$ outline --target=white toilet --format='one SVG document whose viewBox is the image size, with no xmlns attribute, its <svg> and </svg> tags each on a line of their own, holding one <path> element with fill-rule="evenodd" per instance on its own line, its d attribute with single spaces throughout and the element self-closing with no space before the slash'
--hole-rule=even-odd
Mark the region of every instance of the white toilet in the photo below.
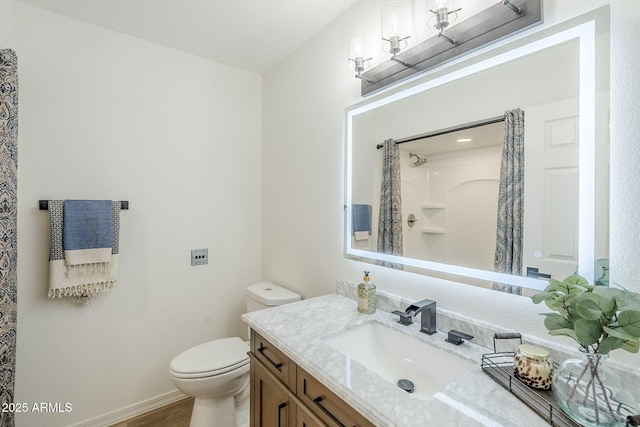
<svg viewBox="0 0 640 427">
<path fill-rule="evenodd" d="M 195 398 L 190 427 L 235 426 L 235 401 L 248 398 L 249 372 L 249 345 L 238 337 L 228 337 L 204 343 L 187 350 L 176 356 L 170 363 L 170 373 L 175 386 L 183 393 Z M 299 301 L 302 296 L 268 281 L 251 285 L 246 288 L 246 303 L 248 312 Z"/>
</svg>

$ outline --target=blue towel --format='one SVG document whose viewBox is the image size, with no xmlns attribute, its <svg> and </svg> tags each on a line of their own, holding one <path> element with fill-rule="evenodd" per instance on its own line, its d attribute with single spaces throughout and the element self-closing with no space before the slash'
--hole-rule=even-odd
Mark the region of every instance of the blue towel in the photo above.
<svg viewBox="0 0 640 427">
<path fill-rule="evenodd" d="M 63 247 L 68 265 L 103 263 L 109 261 L 113 244 L 113 219 L 112 200 L 64 200 Z"/>
<path fill-rule="evenodd" d="M 71 297 L 76 302 L 87 302 L 89 298 L 117 287 L 117 280 L 119 249 L 119 231 L 121 202 L 117 201 L 112 202 L 108 201 L 49 200 L 50 231 L 49 286 L 48 297 L 53 298 Z M 104 210 L 109 205 L 110 213 Z"/>
<path fill-rule="evenodd" d="M 363 231 L 368 231 L 371 235 L 371 216 L 372 208 L 370 205 L 362 204 L 352 204 L 352 210 L 353 224 L 352 222 L 353 233 Z"/>
<path fill-rule="evenodd" d="M 65 200 L 64 207 L 64 215 L 63 246 L 65 250 L 73 250 L 99 248 L 111 248 L 113 245 L 113 224 L 112 201 L 108 200 Z"/>
</svg>

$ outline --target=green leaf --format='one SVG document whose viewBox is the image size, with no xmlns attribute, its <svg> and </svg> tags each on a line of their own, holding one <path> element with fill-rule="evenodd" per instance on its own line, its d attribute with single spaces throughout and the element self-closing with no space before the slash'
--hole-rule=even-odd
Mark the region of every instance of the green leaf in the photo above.
<svg viewBox="0 0 640 427">
<path fill-rule="evenodd" d="M 599 320 L 603 316 L 609 319 L 615 311 L 616 306 L 613 298 L 610 299 L 593 293 L 585 293 L 577 297 L 575 306 L 577 314 L 581 317 L 590 320 Z"/>
<path fill-rule="evenodd" d="M 565 311 L 567 306 L 568 306 L 567 299 L 570 298 L 565 295 L 557 294 L 551 297 L 550 297 L 545 300 L 545 304 L 551 309 L 555 311 L 561 311 L 561 310 Z"/>
<path fill-rule="evenodd" d="M 531 296 L 532 301 L 536 304 L 538 304 L 548 298 L 551 298 L 556 294 L 552 292 L 540 292 L 542 293 L 538 293 Z"/>
<path fill-rule="evenodd" d="M 611 289 L 615 289 L 616 293 L 615 296 L 616 302 L 619 310 L 625 310 L 629 309 L 636 310 L 640 311 L 640 294 L 638 294 L 624 290 L 609 288 Z"/>
<path fill-rule="evenodd" d="M 607 354 L 611 351 L 622 347 L 624 343 L 624 340 L 619 338 L 609 336 L 599 344 L 598 349 L 598 353 L 603 354 Z"/>
<path fill-rule="evenodd" d="M 589 284 L 587 280 L 581 276 L 577 275 L 571 275 L 564 279 L 562 283 L 569 286 L 573 292 L 577 292 L 581 291 L 582 292 L 586 290 L 590 290 L 594 288 L 594 286 Z"/>
<path fill-rule="evenodd" d="M 599 321 L 584 319 L 577 319 L 574 324 L 574 330 L 577 337 L 578 342 L 583 345 L 591 345 L 596 344 L 601 337 L 603 332 L 602 326 Z"/>
<path fill-rule="evenodd" d="M 572 338 L 580 343 L 581 343 L 578 338 L 575 331 L 572 329 L 567 329 L 569 328 L 565 329 L 561 329 L 549 330 L 549 334 L 553 336 L 567 336 Z"/>
<path fill-rule="evenodd" d="M 626 292 L 620 289 L 600 286 L 598 286 L 593 289 L 592 293 L 603 297 L 609 299 L 613 299 L 617 302 L 618 298 L 623 297 Z"/>
<path fill-rule="evenodd" d="M 619 327 L 615 327 L 604 326 L 603 329 L 608 335 L 624 340 L 633 340 L 638 338 L 628 333 L 623 329 Z"/>
<path fill-rule="evenodd" d="M 622 349 L 631 353 L 638 353 L 638 352 L 640 348 L 640 340 L 636 339 L 634 340 L 628 340 L 624 341 L 622 348 Z"/>
<path fill-rule="evenodd" d="M 635 337 L 640 337 L 640 312 L 633 310 L 626 310 L 620 312 L 618 316 L 618 324 L 622 330 L 631 335 Z"/>
<path fill-rule="evenodd" d="M 548 293 L 559 291 L 565 292 L 566 287 L 563 283 L 558 281 L 558 280 L 553 279 L 549 279 L 549 284 L 544 290 L 544 292 L 550 292 Z"/>
<path fill-rule="evenodd" d="M 565 294 L 570 295 L 581 293 L 588 289 L 590 286 L 586 280 L 580 276 L 575 275 L 573 276 L 568 276 L 565 280 L 561 282 L 554 279 L 549 279 L 549 285 L 545 288 L 544 292 L 552 292 Z"/>
<path fill-rule="evenodd" d="M 609 260 L 605 258 L 595 260 L 594 268 L 595 272 L 594 273 L 594 285 L 599 286 L 609 286 Z"/>
<path fill-rule="evenodd" d="M 623 340 L 622 349 L 629 352 L 634 353 L 638 352 L 640 340 L 636 337 L 630 335 L 620 328 L 613 328 L 605 326 L 603 329 L 611 337 L 617 338 Z"/>
<path fill-rule="evenodd" d="M 544 301 L 548 308 L 555 311 L 561 311 L 566 312 L 565 306 L 567 305 L 565 300 L 569 297 L 563 293 L 555 292 L 542 292 L 544 293 L 535 294 L 532 298 L 534 303 L 538 303 Z"/>
<path fill-rule="evenodd" d="M 601 260 L 597 260 L 594 264 L 594 278 L 598 278 L 602 277 L 605 272 L 604 265 Z M 608 263 L 607 265 L 607 271 L 608 269 Z"/>
<path fill-rule="evenodd" d="M 554 313 L 547 313 L 544 322 L 545 326 L 549 331 L 561 329 L 572 329 L 572 326 L 570 322 L 562 316 L 558 314 Z"/>
</svg>

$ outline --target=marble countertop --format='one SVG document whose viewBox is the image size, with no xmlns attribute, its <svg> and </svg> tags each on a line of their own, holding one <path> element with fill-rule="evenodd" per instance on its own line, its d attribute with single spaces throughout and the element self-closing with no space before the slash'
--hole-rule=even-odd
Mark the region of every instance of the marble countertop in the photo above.
<svg viewBox="0 0 640 427">
<path fill-rule="evenodd" d="M 482 354 L 494 351 L 466 341 L 458 347 L 445 342 L 446 333 L 440 332 L 431 336 L 419 332 L 419 324 L 403 326 L 397 323 L 397 316 L 382 310 L 370 315 L 357 313 L 357 302 L 342 295 L 330 294 L 294 303 L 242 315 L 243 321 L 275 345 L 297 364 L 315 377 L 377 426 L 396 426 L 400 427 L 428 425 L 511 426 L 549 426 L 546 422 L 517 398 L 481 371 L 480 363 Z M 458 355 L 477 364 L 431 397 L 426 398 L 407 393 L 394 384 L 347 357 L 322 340 L 323 337 L 373 321 L 377 322 Z"/>
</svg>

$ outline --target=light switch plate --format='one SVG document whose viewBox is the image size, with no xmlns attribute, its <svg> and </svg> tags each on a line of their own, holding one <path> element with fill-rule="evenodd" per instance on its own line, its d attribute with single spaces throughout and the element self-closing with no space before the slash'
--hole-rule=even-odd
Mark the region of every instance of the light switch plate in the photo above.
<svg viewBox="0 0 640 427">
<path fill-rule="evenodd" d="M 208 249 L 195 249 L 191 250 L 191 264 L 192 266 L 209 264 L 208 263 Z"/>
</svg>

